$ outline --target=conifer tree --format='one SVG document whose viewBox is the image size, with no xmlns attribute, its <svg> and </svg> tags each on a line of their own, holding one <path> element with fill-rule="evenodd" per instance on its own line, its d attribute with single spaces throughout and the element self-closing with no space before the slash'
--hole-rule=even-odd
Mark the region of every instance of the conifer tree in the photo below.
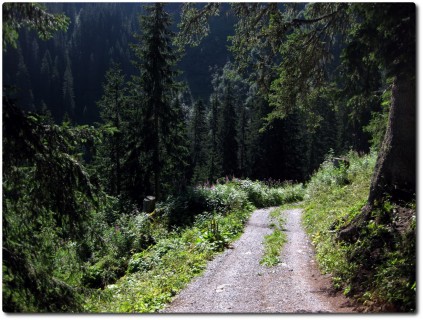
<svg viewBox="0 0 423 320">
<path fill-rule="evenodd" d="M 245 178 L 247 171 L 247 147 L 248 149 L 247 141 L 247 137 L 249 129 L 249 121 L 250 123 L 249 114 L 249 109 L 247 105 L 243 104 L 239 106 L 238 118 L 237 133 L 236 139 L 238 146 L 238 171 L 241 176 Z"/>
<path fill-rule="evenodd" d="M 211 98 L 211 107 L 209 119 L 209 165 L 208 163 L 209 171 L 209 178 L 212 182 L 219 177 L 221 172 L 221 159 L 219 155 L 218 132 L 219 126 L 218 128 L 219 120 L 219 108 L 217 96 L 217 93 L 214 93 Z"/>
<path fill-rule="evenodd" d="M 236 114 L 234 100 L 233 89 L 230 82 L 228 82 L 225 87 L 224 92 L 221 117 L 220 121 L 219 140 L 221 148 L 222 166 L 223 174 L 228 175 L 233 175 L 237 173 L 238 166 L 237 157 L 238 145 L 236 139 L 237 134 L 236 129 Z"/>
<path fill-rule="evenodd" d="M 246 176 L 250 177 L 254 177 L 254 173 L 257 169 L 257 167 L 263 155 L 263 146 L 261 142 L 262 136 L 260 130 L 263 126 L 263 111 L 265 108 L 266 102 L 264 98 L 258 94 L 257 85 L 252 85 L 249 89 L 244 107 L 249 110 L 246 140 L 245 142 L 246 146 Z"/>
<path fill-rule="evenodd" d="M 187 126 L 185 120 L 186 114 L 178 96 L 173 101 L 165 119 L 164 120 L 169 124 L 166 128 L 169 130 L 162 132 L 163 149 L 166 150 L 166 155 L 164 158 L 162 179 L 163 181 L 163 192 L 177 194 L 185 190 L 188 180 L 187 182 L 189 159 L 189 150 Z"/>
<path fill-rule="evenodd" d="M 112 195 L 119 195 L 121 192 L 121 185 L 122 181 L 121 174 L 121 155 L 123 151 L 122 122 L 122 116 L 125 110 L 125 78 L 118 64 L 113 64 L 106 74 L 106 81 L 103 85 L 104 94 L 97 104 L 101 111 L 100 112 L 101 117 L 108 129 L 109 137 L 104 143 L 102 152 L 107 153 L 106 158 L 109 165 L 103 169 L 110 170 L 110 172 L 107 184 Z"/>
<path fill-rule="evenodd" d="M 67 62 L 66 67 L 63 78 L 63 102 L 64 108 L 63 112 L 67 114 L 73 120 L 75 120 L 75 100 L 74 89 L 73 78 L 70 60 L 68 56 L 66 58 Z"/>
<path fill-rule="evenodd" d="M 161 187 L 162 181 L 161 177 L 168 151 L 163 141 L 166 134 L 173 132 L 170 120 L 173 115 L 171 104 L 176 92 L 177 85 L 174 79 L 177 74 L 174 68 L 176 57 L 172 48 L 172 42 L 173 34 L 170 29 L 171 21 L 169 14 L 165 12 L 163 3 L 157 3 L 145 7 L 146 15 L 140 17 L 140 26 L 143 33 L 136 36 L 138 42 L 132 46 L 137 60 L 135 64 L 141 74 L 134 81 L 139 85 L 138 92 L 140 100 L 138 107 L 142 118 L 142 123 L 143 141 L 143 153 L 153 155 L 144 159 L 151 164 L 154 181 L 148 180 L 147 192 L 153 192 L 158 200 L 161 196 Z M 146 163 L 142 164 L 150 166 Z"/>
<path fill-rule="evenodd" d="M 18 54 L 19 60 L 16 77 L 17 82 L 18 90 L 20 90 L 20 104 L 28 110 L 34 110 L 34 104 L 33 106 L 34 99 L 32 89 L 31 80 L 29 72 L 24 60 L 21 50 L 18 50 Z"/>
<path fill-rule="evenodd" d="M 206 112 L 206 108 L 201 99 L 194 104 L 193 116 L 191 122 L 191 158 L 193 170 L 193 175 L 192 180 L 194 183 L 203 181 L 208 178 L 207 173 L 207 144 L 207 129 Z"/>
<path fill-rule="evenodd" d="M 41 93 L 43 97 L 46 97 L 47 105 L 49 105 L 50 100 L 51 100 L 49 95 L 51 88 L 50 89 L 52 78 L 52 63 L 53 63 L 49 50 L 46 50 L 44 55 L 41 61 L 40 75 L 41 85 Z"/>
</svg>

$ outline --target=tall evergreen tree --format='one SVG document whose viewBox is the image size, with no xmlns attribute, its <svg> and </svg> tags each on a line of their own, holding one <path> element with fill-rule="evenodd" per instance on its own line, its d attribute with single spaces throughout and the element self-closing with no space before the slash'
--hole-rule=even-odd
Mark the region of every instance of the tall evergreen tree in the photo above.
<svg viewBox="0 0 423 320">
<path fill-rule="evenodd" d="M 173 115 L 171 106 L 172 100 L 175 96 L 177 87 L 175 80 L 177 73 L 175 70 L 176 56 L 173 51 L 172 46 L 173 33 L 170 29 L 171 21 L 169 14 L 165 12 L 163 3 L 156 3 L 150 6 L 145 6 L 146 15 L 140 17 L 140 26 L 143 33 L 136 36 L 138 42 L 132 46 L 137 59 L 136 65 L 140 72 L 139 77 L 135 80 L 139 81 L 139 95 L 141 99 L 139 107 L 141 109 L 143 132 L 143 152 L 152 154 L 151 159 L 145 159 L 151 162 L 152 171 L 154 180 L 148 183 L 147 190 L 154 193 L 158 200 L 161 196 L 161 174 L 163 170 L 166 158 L 168 154 L 168 150 L 163 142 L 167 134 L 172 132 L 171 123 L 169 120 Z"/>
<path fill-rule="evenodd" d="M 71 63 L 68 55 L 66 55 L 66 66 L 63 78 L 63 104 L 64 108 L 63 112 L 69 116 L 72 120 L 75 120 L 75 103 L 74 86 L 74 82 L 72 72 Z"/>
<path fill-rule="evenodd" d="M 209 174 L 208 178 L 213 181 L 219 177 L 221 172 L 221 159 L 219 156 L 218 130 L 219 120 L 219 108 L 217 96 L 217 93 L 213 93 L 211 99 L 211 106 L 209 118 L 209 161 L 208 168 Z"/>
<path fill-rule="evenodd" d="M 212 105 L 210 117 L 211 125 L 211 151 L 216 150 L 217 157 L 213 157 L 213 171 L 219 172 L 219 175 L 238 175 L 240 172 L 240 161 L 245 162 L 246 147 L 245 142 L 246 137 L 245 132 L 240 132 L 247 129 L 246 125 L 249 120 L 242 117 L 246 94 L 248 88 L 246 82 L 237 72 L 233 67 L 231 62 L 227 62 L 221 70 L 217 70 L 212 76 L 212 83 L 214 90 L 211 99 Z M 246 123 L 241 124 L 242 120 Z"/>
<path fill-rule="evenodd" d="M 187 183 L 189 160 L 189 147 L 188 130 L 187 130 L 185 109 L 181 103 L 179 97 L 176 97 L 171 104 L 171 106 L 164 121 L 168 123 L 167 130 L 162 131 L 163 150 L 166 150 L 166 155 L 164 158 L 162 179 L 163 181 L 163 191 L 167 193 L 175 193 L 177 194 L 185 190 Z"/>
<path fill-rule="evenodd" d="M 207 125 L 206 112 L 206 108 L 201 99 L 194 104 L 193 114 L 191 122 L 191 163 L 193 171 L 192 182 L 201 182 L 207 180 L 208 176 L 207 171 Z"/>
<path fill-rule="evenodd" d="M 229 81 L 225 85 L 223 98 L 219 132 L 219 143 L 221 147 L 222 166 L 223 174 L 228 175 L 235 175 L 238 171 L 238 163 L 237 158 L 238 146 L 236 138 L 237 134 L 236 129 L 236 119 L 235 102 L 232 85 Z"/>
<path fill-rule="evenodd" d="M 31 79 L 26 65 L 21 50 L 18 50 L 18 54 L 19 60 L 16 77 L 18 89 L 21 93 L 20 95 L 21 99 L 20 104 L 28 110 L 34 110 L 33 99 L 33 92 L 31 86 Z"/>
<path fill-rule="evenodd" d="M 261 161 L 258 160 L 263 158 L 263 149 L 262 138 L 263 134 L 260 130 L 262 129 L 264 120 L 263 121 L 264 112 L 267 104 L 263 96 L 258 94 L 257 86 L 253 84 L 248 91 L 245 106 L 249 111 L 246 141 L 246 176 L 256 178 L 255 173 Z"/>
<path fill-rule="evenodd" d="M 119 195 L 121 192 L 122 179 L 121 174 L 121 167 L 123 148 L 123 130 L 122 121 L 125 105 L 125 78 L 118 64 L 113 64 L 106 74 L 106 81 L 103 85 L 104 94 L 97 104 L 100 109 L 100 115 L 106 126 L 109 130 L 106 131 L 109 135 L 104 142 L 102 151 L 107 154 L 105 163 L 107 164 L 105 170 L 111 173 L 107 175 L 108 179 L 106 185 L 108 185 L 109 192 L 113 195 Z"/>
<path fill-rule="evenodd" d="M 239 108 L 238 112 L 238 116 L 237 133 L 236 139 L 238 146 L 238 172 L 240 176 L 245 177 L 248 171 L 247 164 L 247 154 L 248 144 L 247 146 L 248 141 L 247 137 L 249 133 L 249 125 L 250 121 L 249 108 L 246 104 L 241 104 L 237 107 Z"/>
<path fill-rule="evenodd" d="M 40 75 L 41 89 L 41 95 L 47 98 L 45 100 L 48 106 L 50 103 L 50 92 L 51 88 L 50 87 L 52 79 L 52 63 L 53 63 L 49 50 L 46 50 L 43 57 L 41 61 Z"/>
</svg>

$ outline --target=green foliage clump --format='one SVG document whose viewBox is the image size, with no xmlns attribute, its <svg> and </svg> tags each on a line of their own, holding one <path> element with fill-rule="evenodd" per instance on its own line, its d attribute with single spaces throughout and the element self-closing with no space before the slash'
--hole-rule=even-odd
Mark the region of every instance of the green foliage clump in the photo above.
<svg viewBox="0 0 423 320">
<path fill-rule="evenodd" d="M 245 180 L 241 180 L 237 182 L 239 185 L 240 189 L 247 193 L 248 198 L 255 206 L 260 208 L 265 207 L 281 205 L 285 203 L 293 202 L 302 200 L 304 195 L 304 190 L 302 184 L 292 184 L 288 183 L 280 187 L 269 187 L 263 183 L 258 181 L 253 182 L 253 181 L 247 179 Z"/>
<path fill-rule="evenodd" d="M 317 259 L 323 272 L 332 274 L 334 286 L 363 303 L 367 310 L 388 310 L 411 311 L 415 310 L 415 227 L 413 210 L 408 204 L 405 208 L 387 201 L 377 206 L 369 214 L 357 227 L 356 239 L 346 242 L 339 237 L 340 232 L 362 213 L 362 207 L 366 204 L 372 172 L 376 161 L 376 154 L 372 153 L 361 157 L 351 152 L 346 157 L 349 161 L 349 166 L 335 167 L 329 160 L 322 164 L 321 168 L 311 179 L 306 189 L 304 224 L 316 249 Z"/>
<path fill-rule="evenodd" d="M 214 212 L 222 214 L 235 210 L 242 210 L 247 208 L 251 208 L 251 203 L 247 194 L 233 184 L 229 183 L 227 184 L 219 184 L 215 186 L 207 187 L 200 186 L 188 189 L 186 192 L 178 196 L 169 196 L 165 202 L 158 204 L 158 209 L 162 214 L 164 219 L 168 220 L 169 226 L 180 226 L 193 223 L 196 215 L 206 212 Z"/>
<path fill-rule="evenodd" d="M 70 20 L 68 17 L 63 14 L 52 14 L 46 11 L 44 7 L 40 4 L 30 3 L 6 3 L 3 7 L 3 47 L 5 51 L 8 45 L 17 48 L 17 42 L 19 35 L 19 30 L 24 27 L 36 31 L 41 39 L 45 40 L 50 39 L 53 35 L 53 33 L 59 30 L 67 30 Z"/>
<path fill-rule="evenodd" d="M 349 280 L 351 284 L 352 292 L 357 294 L 358 299 L 370 308 L 377 304 L 386 309 L 407 312 L 415 311 L 416 305 L 416 235 L 415 210 L 409 204 L 403 206 L 386 201 L 373 208 L 369 215 L 367 220 L 363 222 L 356 242 L 349 245 L 347 252 L 347 261 L 355 264 L 360 272 L 355 272 Z M 360 295 L 364 290 L 366 295 Z"/>
<path fill-rule="evenodd" d="M 162 239 L 167 233 L 165 226 L 156 222 L 147 216 L 147 214 L 140 212 L 135 208 L 123 208 L 130 213 L 120 213 L 116 207 L 116 198 L 109 197 L 109 203 L 96 213 L 92 229 L 95 230 L 92 239 L 87 241 L 88 251 L 90 253 L 88 261 L 85 264 L 85 269 L 81 281 L 81 285 L 91 288 L 102 288 L 114 282 L 125 274 L 131 255 L 141 252 Z"/>
<path fill-rule="evenodd" d="M 306 188 L 305 200 L 304 204 L 305 208 L 304 224 L 307 231 L 310 235 L 313 243 L 316 247 L 317 253 L 317 258 L 321 267 L 324 272 L 331 273 L 337 270 L 337 275 L 334 276 L 335 280 L 339 275 L 346 276 L 350 275 L 351 267 L 346 262 L 345 252 L 346 248 L 340 243 L 336 241 L 335 232 L 342 225 L 348 221 L 350 221 L 359 213 L 367 198 L 371 175 L 376 159 L 375 153 L 361 158 L 357 155 L 353 153 L 349 153 L 347 157 L 349 160 L 349 168 L 342 167 L 336 168 L 331 161 L 327 160 L 321 166 L 320 170 L 313 175 Z M 350 183 L 345 183 L 347 179 Z"/>
<path fill-rule="evenodd" d="M 69 249 L 74 260 L 69 259 L 74 266 L 79 264 L 83 254 L 80 248 L 69 248 L 70 243 L 80 243 L 80 239 L 86 233 L 92 212 L 98 203 L 99 195 L 98 187 L 91 178 L 82 164 L 76 146 L 83 145 L 83 141 L 93 136 L 91 128 L 87 126 L 72 128 L 44 123 L 40 116 L 23 112 L 10 100 L 4 97 L 3 104 L 3 208 L 3 310 L 7 312 L 63 311 L 78 310 L 80 306 L 80 296 L 74 285 L 74 278 L 68 282 L 71 271 L 65 269 L 63 274 L 57 272 L 58 262 L 62 260 L 65 250 Z"/>
<path fill-rule="evenodd" d="M 92 312 L 155 312 L 164 307 L 166 303 L 170 302 L 172 296 L 182 289 L 193 277 L 203 271 L 207 261 L 211 259 L 215 253 L 224 249 L 229 242 L 234 240 L 241 232 L 251 210 L 246 210 L 229 212 L 224 215 L 211 213 L 196 216 L 193 226 L 168 233 L 166 238 L 162 239 L 147 249 L 132 256 L 128 264 L 126 275 L 113 284 L 107 286 L 104 290 L 92 292 L 91 296 L 85 304 L 86 310 Z"/>
<path fill-rule="evenodd" d="M 274 210 L 270 213 L 271 220 L 271 224 L 274 228 L 272 233 L 264 237 L 264 253 L 263 257 L 260 262 L 262 264 L 269 267 L 277 265 L 280 261 L 279 257 L 282 247 L 286 243 L 287 239 L 284 230 L 285 219 L 282 215 L 282 207 Z"/>
<path fill-rule="evenodd" d="M 158 209 L 162 214 L 163 218 L 167 220 L 170 226 L 179 226 L 193 223 L 195 216 L 204 212 L 215 212 L 221 214 L 236 210 L 243 210 L 252 206 L 263 208 L 261 207 L 277 206 L 285 203 L 299 201 L 303 199 L 304 191 L 302 184 L 296 184 L 286 183 L 277 187 L 272 187 L 268 186 L 264 183 L 257 181 L 234 179 L 230 181 L 228 181 L 209 186 L 199 186 L 189 189 L 184 193 L 178 196 L 169 196 L 165 202 L 158 204 Z"/>
</svg>

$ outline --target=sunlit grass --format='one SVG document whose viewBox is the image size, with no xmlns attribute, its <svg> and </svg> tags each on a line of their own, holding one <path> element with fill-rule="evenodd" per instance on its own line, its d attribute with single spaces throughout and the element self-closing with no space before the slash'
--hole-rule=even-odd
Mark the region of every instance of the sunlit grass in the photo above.
<svg viewBox="0 0 423 320">
<path fill-rule="evenodd" d="M 285 235 L 284 228 L 285 220 L 283 216 L 283 211 L 279 208 L 274 210 L 269 214 L 271 223 L 270 222 L 270 226 L 274 229 L 272 233 L 265 236 L 263 241 L 264 247 L 264 254 L 260 262 L 261 264 L 269 267 L 277 265 L 280 261 L 279 257 L 282 249 L 287 240 L 286 233 Z"/>
</svg>

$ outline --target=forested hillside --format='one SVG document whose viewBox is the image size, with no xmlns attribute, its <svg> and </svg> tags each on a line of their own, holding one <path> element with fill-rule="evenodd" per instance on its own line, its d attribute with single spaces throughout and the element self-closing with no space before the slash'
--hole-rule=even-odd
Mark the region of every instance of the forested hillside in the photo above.
<svg viewBox="0 0 423 320">
<path fill-rule="evenodd" d="M 19 36 L 17 49 L 9 49 L 4 53 L 3 76 L 5 85 L 16 85 L 20 90 L 18 94 L 21 106 L 33 111 L 47 105 L 56 121 L 61 121 L 66 113 L 76 124 L 91 123 L 99 120 L 99 113 L 95 103 L 101 97 L 102 91 L 101 83 L 103 82 L 105 73 L 114 61 L 119 63 L 127 75 L 136 72 L 131 61 L 133 57 L 128 45 L 135 40 L 133 36 L 138 29 L 138 16 L 143 12 L 142 5 L 138 3 L 125 3 L 121 4 L 107 3 L 101 5 L 86 3 L 47 3 L 46 6 L 50 12 L 63 12 L 71 20 L 66 32 L 55 33 L 50 41 L 44 41 L 37 37 L 34 31 L 22 29 Z M 230 57 L 225 44 L 227 36 L 234 32 L 230 17 L 222 16 L 211 21 L 213 26 L 209 41 L 196 48 L 188 49 L 177 64 L 185 71 L 180 80 L 188 81 L 193 96 L 207 99 L 211 91 L 211 80 L 210 67 L 223 66 Z M 175 31 L 179 17 L 178 12 L 180 4 L 168 4 L 167 9 L 174 19 L 171 29 Z M 70 94 L 64 95 L 65 86 Z"/>
<path fill-rule="evenodd" d="M 7 312 L 68 311 L 157 311 L 203 267 L 205 262 L 242 232 L 243 224 L 254 207 L 275 206 L 308 198 L 307 222 L 324 213 L 308 196 L 326 197 L 316 191 L 316 182 L 331 185 L 316 172 L 331 163 L 341 171 L 372 151 L 374 163 L 360 183 L 360 196 L 349 213 L 344 208 L 323 226 L 329 230 L 321 243 L 342 242 L 341 248 L 372 236 L 368 221 L 392 231 L 389 226 L 401 218 L 405 220 L 400 233 L 369 242 L 370 251 L 359 245 L 347 260 L 372 258 L 376 267 L 385 268 L 401 242 L 407 247 L 407 256 L 397 256 L 407 268 L 401 297 L 389 297 L 390 309 L 414 311 L 415 278 L 414 251 L 416 180 L 415 58 L 415 8 L 414 4 L 287 3 L 177 4 L 94 3 L 3 3 L 3 310 Z M 373 288 L 355 285 L 363 279 L 342 272 L 338 284 L 357 295 Z M 151 288 L 138 302 L 129 299 L 140 285 Z M 366 282 L 385 273 L 380 268 L 375 276 L 366 265 Z M 378 245 L 388 246 L 392 256 L 378 254 Z M 349 174 L 337 186 L 355 185 Z M 153 200 L 152 210 L 146 210 L 146 196 Z M 319 231 L 309 227 L 314 242 Z"/>
</svg>

